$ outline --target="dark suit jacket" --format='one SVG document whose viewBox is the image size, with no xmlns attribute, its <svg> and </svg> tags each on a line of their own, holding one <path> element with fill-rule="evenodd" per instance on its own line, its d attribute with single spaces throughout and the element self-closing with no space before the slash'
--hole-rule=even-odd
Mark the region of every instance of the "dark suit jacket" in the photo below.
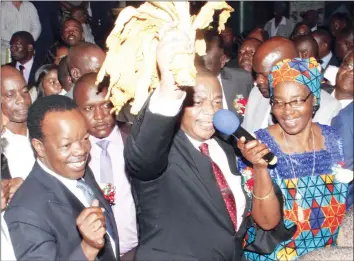
<svg viewBox="0 0 354 261">
<path fill-rule="evenodd" d="M 143 108 L 132 128 L 132 134 L 128 138 L 125 147 L 125 157 L 127 170 L 132 177 L 132 184 L 137 196 L 137 213 L 139 224 L 140 241 L 135 260 L 162 260 L 166 261 L 175 260 L 201 260 L 205 261 L 218 260 L 241 261 L 241 240 L 245 233 L 244 222 L 236 234 L 235 232 L 213 172 L 210 160 L 205 156 L 195 149 L 182 130 L 175 132 L 179 116 L 173 117 L 166 117 L 152 113 Z M 235 157 L 232 146 L 217 139 L 217 141 L 226 153 L 231 171 L 235 175 L 240 175 L 237 170 Z M 246 209 L 250 206 L 248 201 Z"/>
<path fill-rule="evenodd" d="M 329 62 L 324 70 L 330 65 L 338 67 L 340 66 L 340 61 L 335 57 L 334 53 L 333 53 L 331 58 Z"/>
<path fill-rule="evenodd" d="M 8 227 L 12 243 L 17 260 L 40 260 L 44 261 L 51 260 L 87 260 L 80 245 L 82 238 L 76 226 L 76 219 L 85 207 L 59 180 L 47 173 L 36 163 L 29 175 L 14 196 L 5 213 L 4 217 Z M 84 178 L 86 182 L 91 188 L 109 216 L 115 232 L 118 238 L 118 234 L 114 219 L 113 213 L 107 201 L 104 197 L 92 174 L 91 170 L 87 168 Z M 99 252 L 98 260 L 115 260 L 112 248 L 106 234 L 106 242 L 104 248 Z M 119 249 L 118 242 L 115 242 L 116 253 L 119 258 Z"/>
<path fill-rule="evenodd" d="M 233 103 L 233 102 L 237 95 L 243 95 L 244 98 L 248 98 L 250 93 L 253 86 L 253 79 L 251 74 L 245 70 L 240 68 L 236 68 L 224 67 L 221 73 L 221 77 L 223 89 L 228 107 L 229 110 L 231 110 L 238 115 L 240 119 L 242 118 L 237 112 Z"/>
<path fill-rule="evenodd" d="M 33 64 L 31 68 L 30 74 L 28 79 L 28 83 L 27 83 L 29 88 L 33 87 L 34 86 L 36 82 L 35 81 L 35 75 L 36 71 L 43 65 L 34 55 L 34 59 Z M 7 65 L 9 65 L 15 67 L 16 67 L 16 61 L 12 61 L 12 62 Z"/>
<path fill-rule="evenodd" d="M 354 124 L 353 113 L 354 107 L 353 102 L 340 111 L 338 115 L 332 119 L 331 125 L 338 130 L 341 136 L 343 141 L 344 161 L 345 166 L 344 167 L 348 169 L 353 170 L 354 166 L 353 161 L 354 156 L 353 149 L 354 135 L 353 124 Z M 353 205 L 353 182 L 351 182 L 349 186 L 349 194 L 347 200 L 348 205 Z"/>
</svg>

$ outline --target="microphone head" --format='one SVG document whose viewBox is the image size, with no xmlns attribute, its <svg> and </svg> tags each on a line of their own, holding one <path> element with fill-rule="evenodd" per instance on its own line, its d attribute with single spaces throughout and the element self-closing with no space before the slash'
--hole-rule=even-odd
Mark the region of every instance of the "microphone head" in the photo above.
<svg viewBox="0 0 354 261">
<path fill-rule="evenodd" d="M 229 110 L 223 109 L 221 109 L 215 113 L 213 119 L 213 123 L 216 129 L 220 132 L 226 135 L 232 135 L 238 128 L 240 126 L 240 122 L 236 114 Z"/>
</svg>

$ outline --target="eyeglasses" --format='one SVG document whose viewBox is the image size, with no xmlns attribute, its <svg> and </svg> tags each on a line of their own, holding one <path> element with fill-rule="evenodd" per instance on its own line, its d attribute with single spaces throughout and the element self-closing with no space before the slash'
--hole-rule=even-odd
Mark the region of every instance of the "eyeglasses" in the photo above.
<svg viewBox="0 0 354 261">
<path fill-rule="evenodd" d="M 303 99 L 299 98 L 295 100 L 288 102 L 277 101 L 273 99 L 271 99 L 270 103 L 273 109 L 283 109 L 289 104 L 293 109 L 296 108 L 302 107 L 309 98 L 310 97 L 312 93 L 310 92 L 307 97 Z"/>
</svg>

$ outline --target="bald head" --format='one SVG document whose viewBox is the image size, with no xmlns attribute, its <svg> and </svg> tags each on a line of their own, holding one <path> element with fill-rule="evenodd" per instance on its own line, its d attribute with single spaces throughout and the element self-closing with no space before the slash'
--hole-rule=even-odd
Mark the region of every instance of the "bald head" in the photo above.
<svg viewBox="0 0 354 261">
<path fill-rule="evenodd" d="M 3 65 L 5 66 L 1 66 L 1 87 L 3 88 L 4 85 L 7 80 L 11 78 L 16 78 L 23 79 L 23 82 L 26 83 L 24 78 L 20 71 L 15 68 L 15 67 L 7 65 Z"/>
<path fill-rule="evenodd" d="M 253 58 L 253 68 L 257 75 L 256 80 L 257 86 L 262 94 L 265 98 L 269 98 L 270 96 L 268 80 L 268 74 L 271 70 L 274 65 L 279 62 L 285 59 L 290 59 L 298 57 L 297 51 L 293 42 L 286 38 L 282 37 L 275 36 L 266 41 L 259 46 Z"/>
<path fill-rule="evenodd" d="M 298 52 L 299 57 L 306 59 L 312 57 L 318 58 L 318 45 L 316 41 L 312 36 L 313 35 L 303 35 L 294 39 L 294 41 L 296 48 Z"/>
<path fill-rule="evenodd" d="M 268 73 L 271 69 L 276 63 L 284 59 L 290 59 L 295 58 L 298 56 L 296 48 L 293 42 L 286 38 L 277 36 L 271 38 L 260 45 L 257 50 L 253 58 L 253 69 L 258 73 Z"/>
<path fill-rule="evenodd" d="M 312 33 L 313 38 L 314 38 L 318 45 L 318 57 L 321 59 L 327 55 L 328 55 L 332 47 L 332 36 L 328 31 L 323 29 L 319 29 Z"/>
<path fill-rule="evenodd" d="M 110 113 L 112 106 L 111 102 L 105 99 L 108 91 L 108 86 L 109 84 L 108 79 L 106 79 L 98 85 L 95 84 L 97 73 L 89 73 L 84 75 L 75 83 L 73 95 L 75 101 L 84 117 L 89 130 L 89 134 L 99 139 L 109 136 L 113 129 L 115 125 L 115 119 L 114 115 Z"/>
<path fill-rule="evenodd" d="M 78 45 L 70 49 L 67 58 L 67 62 L 69 70 L 72 80 L 74 83 L 83 75 L 87 73 L 94 72 L 98 72 L 104 61 L 105 57 L 105 52 L 98 46 L 94 44 L 85 42 Z"/>
<path fill-rule="evenodd" d="M 87 95 L 88 92 L 92 92 L 97 93 L 101 91 L 107 92 L 108 88 L 108 84 L 107 86 L 100 85 L 100 91 L 98 85 L 95 84 L 97 76 L 97 73 L 87 73 L 78 79 L 75 83 L 74 88 L 73 97 L 75 101 L 84 96 Z"/>
</svg>

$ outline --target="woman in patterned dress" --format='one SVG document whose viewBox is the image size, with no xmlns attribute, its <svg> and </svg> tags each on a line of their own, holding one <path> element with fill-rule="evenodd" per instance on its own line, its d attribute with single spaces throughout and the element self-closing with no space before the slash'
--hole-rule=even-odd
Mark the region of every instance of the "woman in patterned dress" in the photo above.
<svg viewBox="0 0 354 261">
<path fill-rule="evenodd" d="M 340 175 L 343 175 L 343 155 L 341 139 L 335 130 L 328 126 L 312 122 L 312 118 L 320 105 L 320 86 L 321 76 L 319 64 L 314 58 L 306 59 L 295 58 L 280 61 L 272 70 L 268 77 L 269 81 L 271 96 L 272 113 L 278 123 L 265 129 L 261 129 L 255 133 L 258 140 L 246 144 L 243 139 L 238 141 L 238 145 L 245 159 L 239 159 L 239 167 L 244 179 L 244 186 L 250 197 L 254 197 L 258 200 L 267 200 L 280 188 L 284 200 L 283 209 L 283 223 L 288 230 L 293 229 L 294 233 L 290 239 L 281 242 L 267 253 L 248 249 L 256 240 L 258 234 L 265 233 L 261 229 L 251 225 L 245 239 L 244 258 L 249 261 L 295 260 L 299 257 L 316 249 L 336 244 L 339 228 L 346 210 L 345 202 L 347 194 L 347 184 L 338 181 Z M 254 195 L 252 191 L 254 178 L 262 172 L 268 172 L 273 181 L 273 190 L 267 195 Z M 269 167 L 262 158 L 270 150 L 277 156 L 278 162 L 273 168 Z M 277 231 L 275 230 L 272 237 L 277 239 Z M 268 244 L 267 240 L 263 240 L 264 244 Z"/>
</svg>

